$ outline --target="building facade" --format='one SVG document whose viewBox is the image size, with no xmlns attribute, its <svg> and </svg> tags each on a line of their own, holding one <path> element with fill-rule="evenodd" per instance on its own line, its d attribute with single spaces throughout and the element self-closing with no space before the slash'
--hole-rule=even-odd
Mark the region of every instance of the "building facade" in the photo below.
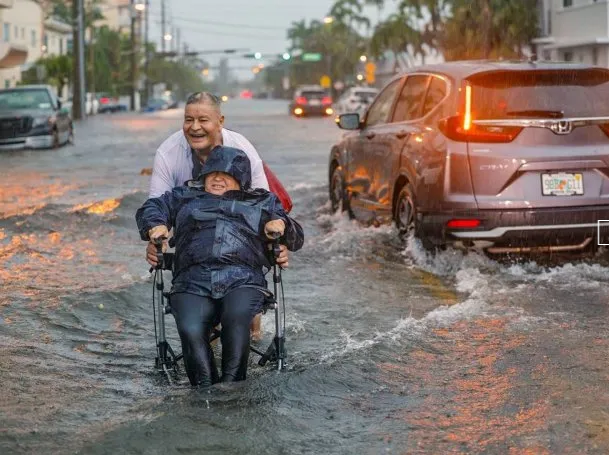
<svg viewBox="0 0 609 455">
<path fill-rule="evenodd" d="M 0 22 L 1 26 L 0 33 L 0 87 L 7 88 L 16 86 L 21 79 L 21 74 L 23 67 L 32 64 L 42 56 L 43 13 L 39 4 L 31 0 L 14 0 L 10 2 L 1 2 L 4 6 L 0 5 Z"/>
<path fill-rule="evenodd" d="M 581 62 L 609 68 L 609 0 L 542 0 L 538 2 L 539 11 L 541 36 L 533 40 L 539 59 Z"/>
</svg>

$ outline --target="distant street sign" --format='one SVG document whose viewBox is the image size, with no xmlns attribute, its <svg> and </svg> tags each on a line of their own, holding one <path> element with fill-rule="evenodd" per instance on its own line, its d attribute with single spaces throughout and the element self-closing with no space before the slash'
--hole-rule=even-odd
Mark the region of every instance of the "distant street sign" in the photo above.
<svg viewBox="0 0 609 455">
<path fill-rule="evenodd" d="M 312 62 L 316 62 L 321 61 L 322 57 L 322 53 L 305 53 L 303 54 L 302 55 L 302 59 L 303 61 Z"/>
<path fill-rule="evenodd" d="M 326 89 L 331 87 L 331 78 L 327 75 L 323 75 L 320 79 L 320 83 L 321 87 L 326 88 Z"/>
</svg>

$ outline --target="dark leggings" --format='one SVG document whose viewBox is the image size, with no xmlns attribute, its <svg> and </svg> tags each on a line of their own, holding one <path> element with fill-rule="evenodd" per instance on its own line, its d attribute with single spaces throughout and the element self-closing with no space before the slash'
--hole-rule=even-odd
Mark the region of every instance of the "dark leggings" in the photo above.
<svg viewBox="0 0 609 455">
<path fill-rule="evenodd" d="M 217 382 L 229 382 L 245 380 L 249 355 L 250 325 L 252 319 L 262 306 L 264 298 L 262 292 L 253 288 L 243 287 L 235 290 L 218 299 L 185 293 L 178 293 L 171 295 L 170 304 L 177 326 L 181 341 L 186 371 L 191 384 L 196 385 L 209 386 Z M 212 349 L 209 341 L 212 330 L 220 322 L 222 326 L 221 336 L 222 350 L 222 376 L 219 378 Z"/>
</svg>

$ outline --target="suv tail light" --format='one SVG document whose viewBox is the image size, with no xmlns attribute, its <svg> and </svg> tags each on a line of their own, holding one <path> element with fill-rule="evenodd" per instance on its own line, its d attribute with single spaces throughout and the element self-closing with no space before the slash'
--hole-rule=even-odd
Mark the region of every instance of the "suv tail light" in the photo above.
<svg viewBox="0 0 609 455">
<path fill-rule="evenodd" d="M 600 124 L 599 126 L 604 133 L 609 137 L 609 123 L 603 123 L 605 124 Z"/>
<path fill-rule="evenodd" d="M 297 104 L 307 104 L 307 100 L 304 96 L 301 96 L 297 97 L 295 101 L 296 101 Z"/>
<path fill-rule="evenodd" d="M 523 129 L 522 127 L 487 125 L 489 126 L 474 124 L 475 116 L 475 112 L 472 112 L 472 86 L 465 82 L 461 90 L 462 94 L 462 98 L 463 114 L 446 118 L 440 120 L 438 124 L 439 129 L 449 138 L 456 141 L 465 142 L 506 143 L 513 141 Z"/>
<path fill-rule="evenodd" d="M 454 229 L 471 229 L 479 227 L 482 222 L 478 219 L 454 219 L 447 222 L 447 228 Z"/>
<path fill-rule="evenodd" d="M 444 135 L 453 140 L 463 142 L 507 143 L 513 141 L 523 129 L 522 127 L 490 126 L 475 125 L 471 123 L 468 129 L 464 118 L 460 116 L 452 116 L 440 120 L 438 126 Z"/>
<path fill-rule="evenodd" d="M 332 100 L 331 97 L 327 97 L 327 96 L 322 98 L 322 105 L 330 105 L 332 104 Z"/>
<path fill-rule="evenodd" d="M 109 102 L 109 98 L 105 97 L 101 97 L 103 98 L 99 98 L 101 99 L 99 100 L 101 104 L 107 104 Z"/>
</svg>

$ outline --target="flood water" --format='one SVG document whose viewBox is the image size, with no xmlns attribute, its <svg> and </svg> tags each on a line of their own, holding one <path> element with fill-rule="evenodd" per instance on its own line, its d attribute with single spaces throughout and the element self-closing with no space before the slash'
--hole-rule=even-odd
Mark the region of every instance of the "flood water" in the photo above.
<svg viewBox="0 0 609 455">
<path fill-rule="evenodd" d="M 134 220 L 134 213 L 146 198 L 154 149 L 181 124 L 181 110 L 152 114 L 99 115 L 76 125 L 76 144 L 59 150 L 2 152 L 0 176 L 0 448 L 1 454 L 385 454 L 429 453 L 568 454 L 609 453 L 609 332 L 607 328 L 609 267 L 603 254 L 549 264 L 538 260 L 499 261 L 480 255 L 448 250 L 431 257 L 414 240 L 403 246 L 392 227 L 366 227 L 330 211 L 327 194 L 328 152 L 341 133 L 331 119 L 290 119 L 285 102 L 258 100 L 230 100 L 224 108 L 228 127 L 245 134 L 287 187 L 294 201 L 293 216 L 304 226 L 306 239 L 304 249 L 290 256 L 290 267 L 283 274 L 287 311 L 288 370 L 280 373 L 259 365 L 253 354 L 247 382 L 208 391 L 191 389 L 184 374 L 171 386 L 154 370 L 155 344 L 152 304 L 152 284 Z M 264 315 L 265 349 L 272 336 L 273 318 Z M 167 317 L 169 342 L 179 351 L 174 322 Z"/>
</svg>

